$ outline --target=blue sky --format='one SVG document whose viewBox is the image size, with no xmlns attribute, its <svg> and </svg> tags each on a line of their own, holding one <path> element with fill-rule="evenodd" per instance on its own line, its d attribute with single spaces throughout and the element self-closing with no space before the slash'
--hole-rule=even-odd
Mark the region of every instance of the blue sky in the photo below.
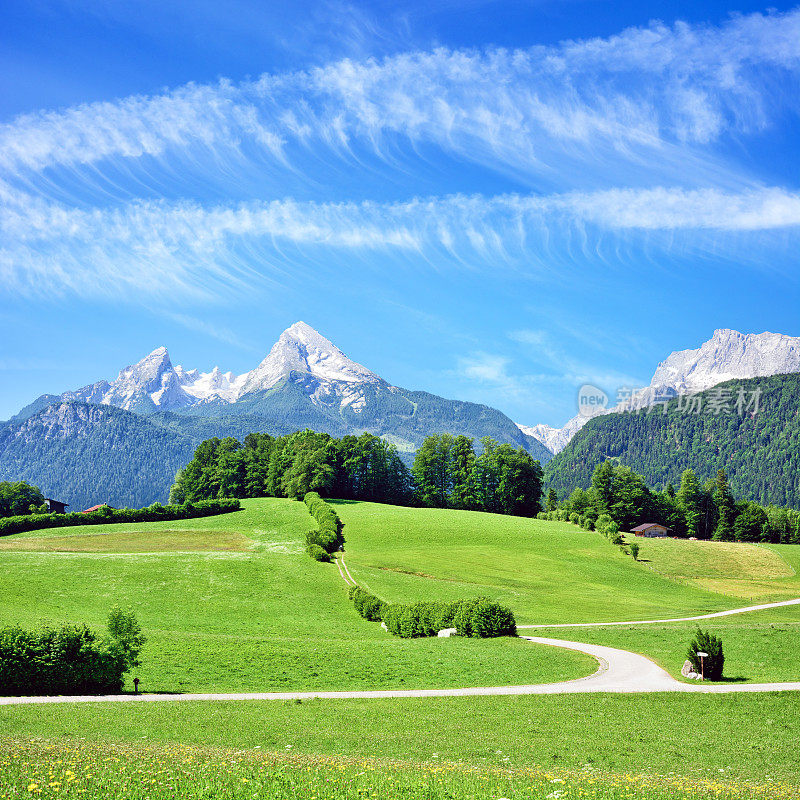
<svg viewBox="0 0 800 800">
<path fill-rule="evenodd" d="M 242 372 L 256 365 L 285 326 L 303 318 L 354 358 L 397 385 L 495 405 L 523 424 L 561 424 L 574 414 L 577 387 L 588 381 L 608 390 L 647 383 L 657 363 L 674 350 L 698 346 L 718 328 L 800 334 L 797 256 L 800 240 L 800 8 L 789 5 L 593 1 L 301 3 L 5 0 L 0 19 L 0 420 L 43 392 L 58 392 L 108 377 L 163 343 L 177 365 Z"/>
</svg>

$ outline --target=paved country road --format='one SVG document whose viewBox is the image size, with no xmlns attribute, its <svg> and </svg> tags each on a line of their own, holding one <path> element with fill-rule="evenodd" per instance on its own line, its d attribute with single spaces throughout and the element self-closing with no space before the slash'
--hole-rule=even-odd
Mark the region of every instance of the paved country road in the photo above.
<svg viewBox="0 0 800 800">
<path fill-rule="evenodd" d="M 694 621 L 729 616 L 744 613 L 800 604 L 800 598 L 783 601 L 745 607 L 724 611 L 689 617 L 637 621 L 577 623 L 543 624 L 539 625 L 518 625 L 517 629 L 530 629 L 588 627 L 626 626 L 631 625 L 643 625 L 660 623 Z"/>
<path fill-rule="evenodd" d="M 18 697 L 0 698 L 0 705 L 101 702 L 168 702 L 194 700 L 277 700 L 406 698 L 569 694 L 602 692 L 623 693 L 661 692 L 724 693 L 786 691 L 800 691 L 800 682 L 752 684 L 719 684 L 683 683 L 673 678 L 653 662 L 641 655 L 609 647 L 537 637 L 526 636 L 522 638 L 535 643 L 574 650 L 591 655 L 598 661 L 599 667 L 593 675 L 576 680 L 546 684 L 513 686 L 418 690 L 274 692 L 268 693 L 161 694 L 84 696 Z"/>
</svg>

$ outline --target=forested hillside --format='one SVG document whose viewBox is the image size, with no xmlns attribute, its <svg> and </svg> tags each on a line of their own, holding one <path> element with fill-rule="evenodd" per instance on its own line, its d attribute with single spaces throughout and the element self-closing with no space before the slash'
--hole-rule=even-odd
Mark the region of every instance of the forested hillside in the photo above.
<svg viewBox="0 0 800 800">
<path fill-rule="evenodd" d="M 677 398 L 649 411 L 614 413 L 592 419 L 545 468 L 545 483 L 564 498 L 575 488 L 589 486 L 595 466 L 608 458 L 616 459 L 643 476 L 651 486 L 662 487 L 669 483 L 679 484 L 682 472 L 692 468 L 701 481 L 714 476 L 718 469 L 726 469 L 734 494 L 763 503 L 800 508 L 800 373 L 726 382 L 696 395 L 690 408 L 687 398 Z M 757 412 L 752 402 L 757 395 Z"/>
<path fill-rule="evenodd" d="M 116 506 L 142 507 L 157 499 L 166 499 L 174 471 L 190 458 L 196 443 L 194 439 L 160 427 L 132 413 L 108 406 L 62 403 L 50 407 L 20 423 L 0 427 L 0 479 L 28 481 L 40 487 L 45 495 L 70 503 L 71 511 L 106 502 Z"/>
</svg>

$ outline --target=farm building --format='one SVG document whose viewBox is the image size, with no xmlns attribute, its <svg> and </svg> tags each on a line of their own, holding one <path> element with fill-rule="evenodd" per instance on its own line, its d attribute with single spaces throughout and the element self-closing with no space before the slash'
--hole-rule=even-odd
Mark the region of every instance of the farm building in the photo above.
<svg viewBox="0 0 800 800">
<path fill-rule="evenodd" d="M 667 537 L 669 529 L 658 523 L 647 522 L 635 527 L 630 532 L 638 536 L 642 536 L 651 538 L 658 537 Z"/>
<path fill-rule="evenodd" d="M 44 501 L 50 513 L 62 514 L 66 513 L 66 509 L 69 504 L 50 498 L 44 498 Z"/>
<path fill-rule="evenodd" d="M 114 507 L 110 506 L 106 503 L 101 504 L 95 505 L 89 508 L 82 511 L 81 513 L 91 513 L 99 510 L 106 507 L 114 511 Z"/>
</svg>

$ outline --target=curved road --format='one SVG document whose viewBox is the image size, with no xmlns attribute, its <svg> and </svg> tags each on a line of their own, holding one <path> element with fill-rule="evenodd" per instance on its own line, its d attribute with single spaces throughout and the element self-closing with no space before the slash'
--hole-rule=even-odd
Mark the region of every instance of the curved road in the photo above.
<svg viewBox="0 0 800 800">
<path fill-rule="evenodd" d="M 165 702 L 195 700 L 274 700 L 416 698 L 434 697 L 554 694 L 610 692 L 614 693 L 685 692 L 714 694 L 721 693 L 784 691 L 800 691 L 800 682 L 749 684 L 722 684 L 684 683 L 675 679 L 653 662 L 641 655 L 610 647 L 531 636 L 522 637 L 534 643 L 575 650 L 593 656 L 600 665 L 594 675 L 574 680 L 555 683 L 513 686 L 418 690 L 274 692 L 264 693 L 162 694 L 83 696 L 17 697 L 0 698 L 0 705 L 100 702 Z M 664 622 L 702 619 L 789 605 L 800 604 L 799 599 L 676 620 L 658 620 Z M 595 623 L 592 625 L 645 624 L 658 621 L 643 621 L 632 623 Z M 535 626 L 540 627 L 568 627 L 564 626 Z"/>
<path fill-rule="evenodd" d="M 661 623 L 693 621 L 729 616 L 744 613 L 800 604 L 800 598 L 783 601 L 745 607 L 724 611 L 689 617 L 648 620 L 620 622 L 567 623 L 535 625 L 518 625 L 517 629 L 571 628 L 576 627 L 597 627 L 643 625 Z"/>
</svg>

